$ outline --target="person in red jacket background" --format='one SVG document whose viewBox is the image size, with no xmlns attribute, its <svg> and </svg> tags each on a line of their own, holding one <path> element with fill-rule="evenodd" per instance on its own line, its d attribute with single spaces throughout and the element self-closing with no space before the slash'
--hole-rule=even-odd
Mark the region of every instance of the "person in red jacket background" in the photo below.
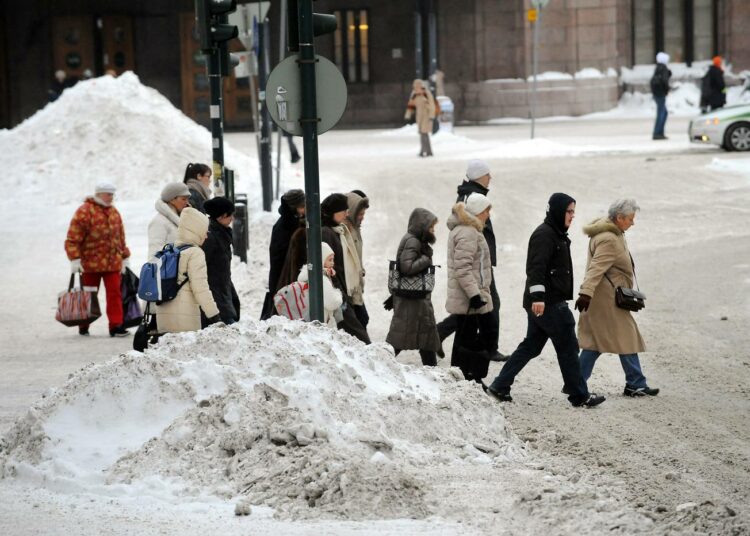
<svg viewBox="0 0 750 536">
<path fill-rule="evenodd" d="M 95 195 L 87 197 L 85 201 L 76 211 L 70 223 L 65 243 L 65 251 L 71 263 L 71 273 L 81 272 L 81 282 L 83 286 L 98 287 L 103 279 L 106 292 L 106 312 L 109 323 L 109 332 L 111 337 L 125 337 L 130 333 L 122 327 L 123 317 L 121 290 L 121 274 L 129 265 L 130 250 L 126 247 L 124 228 L 120 214 L 112 204 L 116 188 L 110 183 L 103 182 L 96 185 Z M 80 335 L 89 335 L 89 325 L 81 325 L 78 330 Z"/>
</svg>

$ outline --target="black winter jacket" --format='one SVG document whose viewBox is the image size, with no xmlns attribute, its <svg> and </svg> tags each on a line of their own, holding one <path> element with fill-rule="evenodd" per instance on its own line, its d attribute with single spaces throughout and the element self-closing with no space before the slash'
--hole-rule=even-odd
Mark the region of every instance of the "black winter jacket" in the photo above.
<svg viewBox="0 0 750 536">
<path fill-rule="evenodd" d="M 341 242 L 341 236 L 334 228 L 338 226 L 332 219 L 323 214 L 321 216 L 322 229 L 321 229 L 322 241 L 328 244 L 332 249 L 334 253 L 334 269 L 336 274 L 332 279 L 334 287 L 342 291 L 345 300 L 349 299 L 347 291 L 343 252 L 343 248 Z"/>
<path fill-rule="evenodd" d="M 275 293 L 279 288 L 279 279 L 285 262 L 290 241 L 292 235 L 301 225 L 301 221 L 298 217 L 295 209 L 287 205 L 282 198 L 278 211 L 280 216 L 273 227 L 269 247 L 269 255 L 270 263 L 268 283 L 268 288 L 270 292 Z M 295 278 L 299 274 L 294 274 Z"/>
<path fill-rule="evenodd" d="M 468 196 L 472 193 L 478 193 L 487 197 L 489 190 L 475 181 L 469 181 L 467 180 L 457 187 L 457 202 L 465 202 Z M 491 264 L 493 267 L 497 265 L 496 260 L 496 240 L 491 220 L 489 218 L 484 226 L 483 235 L 489 247 L 490 252 Z"/>
<path fill-rule="evenodd" d="M 725 88 L 725 81 L 722 69 L 714 65 L 711 65 L 706 75 L 707 79 L 706 89 L 708 90 L 705 96 L 705 105 L 709 106 L 712 109 L 722 108 L 726 103 L 726 96 L 724 92 Z"/>
<path fill-rule="evenodd" d="M 672 73 L 667 67 L 666 65 L 660 63 L 656 65 L 654 73 L 650 81 L 650 85 L 653 96 L 662 97 L 668 96 L 669 88 L 669 83 Z"/>
<path fill-rule="evenodd" d="M 222 225 L 211 218 L 209 225 L 209 233 L 202 247 L 205 252 L 209 286 L 223 322 L 230 324 L 240 320 L 240 302 L 231 278 L 232 242 L 232 229 Z"/>
</svg>

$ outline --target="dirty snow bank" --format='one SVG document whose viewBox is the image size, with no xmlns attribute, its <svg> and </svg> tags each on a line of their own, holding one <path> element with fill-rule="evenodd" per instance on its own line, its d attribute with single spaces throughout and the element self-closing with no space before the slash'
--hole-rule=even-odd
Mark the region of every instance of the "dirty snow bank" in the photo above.
<svg viewBox="0 0 750 536">
<path fill-rule="evenodd" d="M 186 164 L 190 162 L 211 162 L 211 136 L 209 131 L 186 116 L 157 91 L 142 84 L 134 73 L 128 72 L 116 78 L 105 76 L 81 82 L 66 90 L 57 101 L 50 103 L 12 130 L 0 130 L 0 168 L 6 170 L 0 183 L 8 191 L 30 193 L 54 191 L 59 203 L 82 199 L 85 194 L 92 193 L 94 184 L 102 180 L 110 181 L 118 186 L 118 199 L 151 198 L 168 182 L 182 180 Z M 226 164 L 237 171 L 238 184 L 256 175 L 257 164 L 254 160 L 225 145 Z M 254 195 L 250 201 L 255 204 L 258 196 Z M 251 191 L 246 187 L 240 191 Z"/>
<path fill-rule="evenodd" d="M 165 336 L 160 344 L 143 355 L 131 351 L 103 364 L 85 367 L 60 388 L 51 391 L 16 422 L 0 443 L 0 474 L 59 491 L 87 491 L 104 495 L 149 495 L 172 501 L 200 497 L 235 499 L 241 497 L 295 517 L 331 516 L 352 519 L 425 518 L 433 513 L 425 497 L 432 484 L 420 476 L 420 468 L 460 464 L 487 464 L 524 458 L 521 442 L 508 430 L 502 412 L 487 400 L 478 385 L 460 380 L 454 371 L 399 365 L 387 344 L 365 346 L 344 333 L 313 325 L 276 318 L 268 322 L 245 321 L 230 327 L 217 327 L 198 332 Z"/>
</svg>

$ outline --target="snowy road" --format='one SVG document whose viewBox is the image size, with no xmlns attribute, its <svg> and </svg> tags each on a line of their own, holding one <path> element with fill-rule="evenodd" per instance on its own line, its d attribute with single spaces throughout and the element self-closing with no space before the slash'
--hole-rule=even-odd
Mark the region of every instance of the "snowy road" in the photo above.
<svg viewBox="0 0 750 536">
<path fill-rule="evenodd" d="M 622 398 L 623 376 L 615 357 L 601 358 L 589 385 L 609 398 L 602 407 L 590 411 L 570 409 L 560 392 L 561 380 L 550 347 L 520 375 L 513 393 L 517 402 L 501 407 L 516 433 L 527 442 L 537 461 L 526 477 L 499 467 L 460 468 L 435 474 L 435 501 L 446 526 L 383 524 L 365 532 L 362 525 L 333 525 L 320 528 L 334 534 L 419 532 L 520 534 L 531 529 L 589 532 L 743 534 L 750 529 L 750 331 L 746 330 L 750 319 L 750 165 L 747 157 L 688 144 L 685 119 L 669 119 L 666 143 L 649 140 L 650 120 L 564 121 L 537 125 L 538 141 L 527 141 L 528 124 L 458 128 L 453 136 L 439 136 L 433 141 L 434 159 L 417 159 L 417 135 L 409 131 L 332 131 L 320 138 L 321 186 L 323 194 L 360 188 L 372 199 L 363 228 L 368 286 L 366 290 L 373 340 L 384 340 L 390 317 L 379 305 L 386 296 L 387 259 L 392 259 L 412 208 L 422 205 L 440 216 L 435 261 L 444 264 L 447 217 L 467 158 L 484 158 L 494 172 L 490 195 L 498 244 L 497 280 L 501 299 L 501 351 L 511 352 L 524 335 L 525 321 L 520 305 L 524 279 L 525 246 L 530 232 L 541 221 L 547 197 L 554 191 L 565 191 L 578 200 L 576 220 L 571 230 L 573 258 L 579 284 L 583 272 L 586 242 L 580 231 L 582 224 L 601 214 L 615 197 L 635 197 L 643 209 L 628 237 L 649 306 L 637 317 L 649 350 L 641 358 L 650 384 L 663 390 L 657 398 L 647 400 Z M 0 433 L 48 388 L 58 385 L 85 363 L 104 361 L 129 348 L 130 340 L 109 339 L 101 321 L 86 340 L 54 322 L 54 297 L 66 282 L 67 264 L 61 246 L 74 203 L 57 204 L 54 186 L 42 197 L 21 192 L 0 202 L 5 232 L 0 237 L 0 301 L 5 305 L 0 313 Z M 138 504 L 92 507 L 26 490 L 20 494 L 0 482 L 0 532 L 9 534 L 102 533 L 101 516 L 111 516 L 110 533 L 169 531 L 178 518 L 185 522 L 182 534 L 198 534 L 207 519 L 215 519 L 227 534 L 242 534 L 243 526 L 213 510 L 137 516 Z M 131 247 L 140 262 L 153 196 L 119 200 Z M 229 134 L 228 141 L 238 150 L 255 147 L 252 134 Z M 299 169 L 285 165 L 284 188 L 304 186 Z M 550 493 L 572 482 L 588 485 L 588 496 Z M 256 316 L 260 290 L 245 293 L 244 312 Z M 445 295 L 444 273 L 432 300 L 441 317 Z M 715 158 L 735 164 L 741 173 L 722 172 L 711 165 Z M 270 522 L 254 526 L 256 534 L 290 529 Z M 262 277 L 263 263 L 251 265 L 259 273 L 239 274 L 253 284 Z M 493 489 L 509 488 L 510 502 L 493 501 Z M 398 360 L 417 364 L 417 353 L 405 352 Z M 259 218 L 255 226 L 268 229 L 270 218 Z M 294 533 L 316 533 L 315 525 L 308 525 Z M 263 253 L 264 236 L 251 252 Z M 243 170 L 247 187 L 254 170 Z M 601 499 L 615 496 L 616 506 Z"/>
</svg>

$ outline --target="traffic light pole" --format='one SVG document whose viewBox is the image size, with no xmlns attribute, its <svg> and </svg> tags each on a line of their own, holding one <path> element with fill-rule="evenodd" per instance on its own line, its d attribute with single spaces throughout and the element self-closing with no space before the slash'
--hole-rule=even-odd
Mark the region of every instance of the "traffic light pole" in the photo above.
<svg viewBox="0 0 750 536">
<path fill-rule="evenodd" d="M 224 190 L 224 183 L 223 185 L 224 175 L 223 117 L 222 79 L 220 69 L 220 50 L 216 46 L 210 53 L 205 56 L 208 62 L 207 66 L 209 82 L 210 100 L 210 118 L 212 138 L 213 173 L 214 183 L 219 189 Z"/>
<path fill-rule="evenodd" d="M 320 199 L 317 125 L 318 121 L 316 94 L 316 82 L 312 0 L 298 0 L 299 50 L 298 59 L 301 79 L 302 99 L 302 113 L 300 121 L 303 133 L 306 208 L 310 319 L 323 321 L 324 317 L 322 287 L 322 273 Z"/>
<path fill-rule="evenodd" d="M 263 211 L 271 212 L 273 199 L 273 177 L 271 151 L 271 136 L 270 127 L 271 119 L 263 95 L 261 99 L 261 114 L 260 162 Z M 261 48 L 258 60 L 260 85 L 265 93 L 269 73 L 270 35 L 270 22 L 266 19 L 257 26 L 260 32 L 259 41 Z"/>
</svg>

